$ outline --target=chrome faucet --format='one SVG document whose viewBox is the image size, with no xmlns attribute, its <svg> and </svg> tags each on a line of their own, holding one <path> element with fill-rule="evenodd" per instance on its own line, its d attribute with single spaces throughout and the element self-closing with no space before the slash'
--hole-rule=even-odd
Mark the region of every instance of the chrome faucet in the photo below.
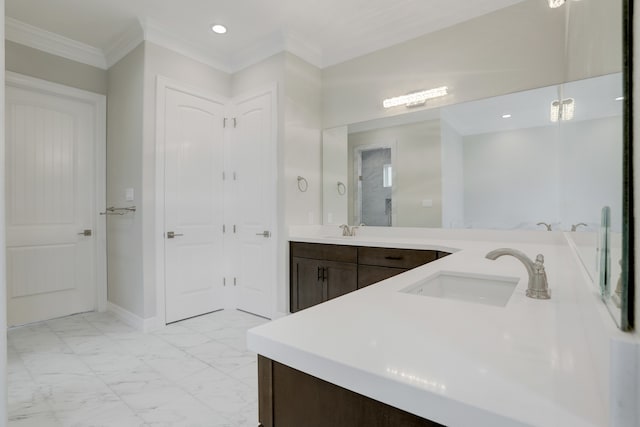
<svg viewBox="0 0 640 427">
<path fill-rule="evenodd" d="M 542 225 L 546 227 L 547 231 L 552 231 L 552 227 L 551 224 L 549 224 L 544 222 L 540 222 L 535 225 Z"/>
<path fill-rule="evenodd" d="M 583 222 L 576 224 L 575 224 L 571 226 L 571 232 L 573 232 L 577 231 L 577 228 L 581 226 L 585 226 L 586 228 L 587 224 L 585 223 L 581 223 Z"/>
<path fill-rule="evenodd" d="M 356 234 L 356 230 L 359 226 L 354 226 L 350 227 L 346 224 L 343 224 L 338 227 L 342 229 L 342 236 L 349 237 L 354 237 Z"/>
<path fill-rule="evenodd" d="M 544 265 L 544 256 L 541 254 L 537 254 L 535 263 L 522 252 L 518 250 L 509 248 L 501 248 L 492 251 L 486 254 L 486 259 L 495 260 L 499 257 L 506 255 L 510 255 L 521 261 L 527 270 L 529 278 L 526 296 L 535 299 L 549 299 L 551 297 Z"/>
</svg>

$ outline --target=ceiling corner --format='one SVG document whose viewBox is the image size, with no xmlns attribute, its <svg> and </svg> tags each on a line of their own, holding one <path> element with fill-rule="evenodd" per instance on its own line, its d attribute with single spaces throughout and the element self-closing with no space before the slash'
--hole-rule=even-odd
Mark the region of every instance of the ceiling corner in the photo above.
<svg viewBox="0 0 640 427">
<path fill-rule="evenodd" d="M 195 60 L 227 73 L 232 73 L 232 68 L 230 62 L 226 56 L 213 54 L 210 48 L 202 44 L 184 38 L 172 32 L 151 19 L 140 20 L 144 40 L 151 42 Z"/>
<path fill-rule="evenodd" d="M 324 58 L 322 49 L 306 40 L 299 35 L 291 32 L 286 32 L 284 39 L 284 48 L 289 52 L 299 57 L 320 69 L 324 68 Z"/>
<path fill-rule="evenodd" d="M 140 44 L 144 39 L 144 32 L 140 22 L 136 22 L 110 43 L 105 53 L 107 67 L 110 68 L 123 58 Z"/>
</svg>

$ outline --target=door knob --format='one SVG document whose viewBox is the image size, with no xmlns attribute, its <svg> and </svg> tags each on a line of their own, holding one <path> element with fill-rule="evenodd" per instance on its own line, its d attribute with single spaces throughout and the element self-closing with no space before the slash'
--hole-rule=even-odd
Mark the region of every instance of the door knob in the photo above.
<svg viewBox="0 0 640 427">
<path fill-rule="evenodd" d="M 76 233 L 81 236 L 89 237 L 92 236 L 92 230 L 90 229 L 86 229 L 79 233 Z"/>
<path fill-rule="evenodd" d="M 172 231 L 170 231 L 166 233 L 167 240 L 168 239 L 172 239 L 176 237 L 183 236 L 183 234 L 178 234 Z"/>
<path fill-rule="evenodd" d="M 257 236 L 262 236 L 266 238 L 269 238 L 271 235 L 270 231 L 265 230 L 264 232 L 260 233 L 256 233 Z"/>
</svg>

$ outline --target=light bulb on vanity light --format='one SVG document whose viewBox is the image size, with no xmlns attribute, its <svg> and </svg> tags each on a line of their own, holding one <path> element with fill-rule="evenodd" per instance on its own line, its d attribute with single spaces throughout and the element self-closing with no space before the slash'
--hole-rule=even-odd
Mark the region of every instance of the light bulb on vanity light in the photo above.
<svg viewBox="0 0 640 427">
<path fill-rule="evenodd" d="M 426 90 L 386 99 L 383 102 L 383 108 L 389 108 L 403 105 L 409 108 L 412 107 L 424 105 L 427 100 L 439 97 L 446 96 L 448 93 L 448 88 L 445 86 Z"/>
<path fill-rule="evenodd" d="M 572 98 L 568 98 L 563 100 L 555 100 L 551 103 L 550 114 L 550 118 L 551 122 L 566 121 L 574 119 L 575 109 L 575 100 Z"/>
<path fill-rule="evenodd" d="M 513 116 L 510 114 L 505 114 L 501 116 L 503 117 L 501 118 L 506 119 L 510 118 Z"/>
<path fill-rule="evenodd" d="M 565 3 L 565 0 L 549 0 L 549 7 L 552 8 L 557 8 L 561 6 Z"/>
</svg>

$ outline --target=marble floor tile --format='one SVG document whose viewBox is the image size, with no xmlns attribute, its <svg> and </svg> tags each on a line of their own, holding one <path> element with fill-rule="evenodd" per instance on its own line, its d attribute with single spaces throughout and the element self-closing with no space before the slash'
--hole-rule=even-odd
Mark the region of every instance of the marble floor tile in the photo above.
<svg viewBox="0 0 640 427">
<path fill-rule="evenodd" d="M 257 373 L 256 356 L 246 350 L 246 329 L 265 323 L 266 319 L 235 310 L 224 310 L 176 323 L 153 333 L 142 333 L 128 326 L 110 313 L 86 313 L 15 328 L 8 331 L 7 355 L 8 361 L 9 427 L 231 427 L 255 427 L 257 423 Z"/>
<path fill-rule="evenodd" d="M 45 413 L 40 413 L 28 415 L 15 415 L 9 414 L 8 421 L 8 425 L 12 427 L 63 427 L 64 425 L 58 420 L 53 412 L 49 412 Z"/>
</svg>

